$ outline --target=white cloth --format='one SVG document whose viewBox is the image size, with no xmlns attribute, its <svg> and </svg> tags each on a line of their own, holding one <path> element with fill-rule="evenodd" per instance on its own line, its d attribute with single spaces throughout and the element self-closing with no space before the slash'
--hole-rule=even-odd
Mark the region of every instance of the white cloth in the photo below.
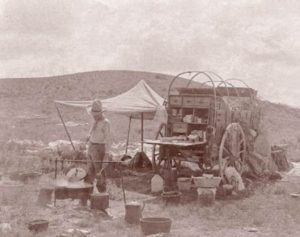
<svg viewBox="0 0 300 237">
<path fill-rule="evenodd" d="M 245 189 L 245 187 L 241 176 L 234 167 L 227 167 L 224 172 L 225 176 L 231 185 L 232 183 L 238 191 L 241 191 Z"/>
</svg>

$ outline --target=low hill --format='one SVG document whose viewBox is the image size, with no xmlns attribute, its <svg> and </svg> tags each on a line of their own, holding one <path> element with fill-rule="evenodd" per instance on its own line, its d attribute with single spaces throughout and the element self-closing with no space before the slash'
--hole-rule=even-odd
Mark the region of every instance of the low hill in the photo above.
<svg viewBox="0 0 300 237">
<path fill-rule="evenodd" d="M 2 142 L 15 138 L 22 139 L 31 139 L 47 141 L 67 138 L 62 126 L 58 126 L 61 122 L 57 114 L 53 101 L 56 100 L 89 100 L 95 98 L 106 98 L 111 97 L 126 91 L 132 87 L 140 80 L 144 80 L 156 91 L 163 96 L 166 96 L 169 82 L 174 77 L 157 73 L 153 73 L 126 71 L 95 71 L 61 76 L 37 78 L 26 78 L 0 79 L 0 117 L 2 121 L 0 128 L 1 133 L 0 138 Z M 65 121 L 75 121 L 85 126 L 72 127 L 69 129 L 73 139 L 84 139 L 88 130 L 87 122 L 91 119 L 84 110 L 65 108 L 62 111 Z M 112 116 L 112 122 L 116 139 L 119 140 L 125 139 L 128 122 L 128 118 L 121 116 Z M 140 132 L 140 125 L 139 121 L 133 121 L 133 139 L 136 139 Z M 146 123 L 146 129 L 151 130 L 151 125 L 148 129 Z"/>
<path fill-rule="evenodd" d="M 0 140 L 2 143 L 14 138 L 42 140 L 46 142 L 58 139 L 67 139 L 62 126 L 57 124 L 61 123 L 56 112 L 53 101 L 56 100 L 87 100 L 95 98 L 106 98 L 114 96 L 128 90 L 140 80 L 144 80 L 156 91 L 165 98 L 169 84 L 174 76 L 156 73 L 129 71 L 96 71 L 94 72 L 86 72 L 52 77 L 3 79 L 0 80 L 0 116 L 1 120 L 0 131 L 1 131 Z M 263 101 L 263 121 L 269 132 L 269 137 L 272 143 L 279 143 L 286 142 L 295 146 L 299 145 L 300 135 L 300 109 L 293 108 L 285 105 L 271 103 L 267 101 Z M 75 139 L 83 139 L 88 129 L 87 123 L 90 118 L 84 111 L 75 109 L 63 109 L 64 118 L 68 121 L 75 121 L 83 125 L 70 128 L 71 135 Z M 128 120 L 121 116 L 113 116 L 112 121 L 115 130 L 114 133 L 117 140 L 125 139 Z M 139 122 L 134 122 L 133 126 L 134 134 L 134 139 L 138 139 L 139 133 Z M 149 133 L 153 132 L 153 127 L 145 125 Z"/>
</svg>

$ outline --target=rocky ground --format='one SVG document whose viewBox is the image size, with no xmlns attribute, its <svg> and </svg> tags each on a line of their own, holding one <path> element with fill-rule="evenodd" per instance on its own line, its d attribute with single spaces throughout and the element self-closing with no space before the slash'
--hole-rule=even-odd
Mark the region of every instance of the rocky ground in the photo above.
<svg viewBox="0 0 300 237">
<path fill-rule="evenodd" d="M 294 194 L 300 194 L 300 175 L 299 166 L 295 164 L 295 168 L 286 174 L 282 180 L 274 183 L 260 181 L 254 184 L 253 192 L 246 196 L 236 196 L 224 198 L 218 197 L 213 205 L 206 206 L 197 200 L 197 195 L 191 196 L 191 192 L 183 192 L 180 205 L 166 205 L 160 197 L 151 195 L 147 189 L 142 192 L 146 194 L 136 192 L 139 185 L 150 186 L 151 172 L 125 176 L 126 198 L 127 202 L 134 201 L 147 203 L 143 212 L 144 217 L 158 216 L 171 218 L 172 222 L 171 232 L 167 236 L 246 236 L 295 236 L 299 233 L 300 209 L 300 197 Z M 33 220 L 40 219 L 49 221 L 49 228 L 45 231 L 34 236 L 96 236 L 142 236 L 140 225 L 129 225 L 124 221 L 125 213 L 123 195 L 119 180 L 110 179 L 108 183 L 109 203 L 108 216 L 100 211 L 81 206 L 76 199 L 57 200 L 54 206 L 53 198 L 47 206 L 39 206 L 37 202 L 39 191 L 47 182 L 52 182 L 48 175 L 42 175 L 23 183 L 16 183 L 21 185 L 7 190 L 4 184 L 8 180 L 3 176 L 0 184 L 1 192 L 0 236 L 33 236 L 28 229 L 28 223 Z"/>
</svg>

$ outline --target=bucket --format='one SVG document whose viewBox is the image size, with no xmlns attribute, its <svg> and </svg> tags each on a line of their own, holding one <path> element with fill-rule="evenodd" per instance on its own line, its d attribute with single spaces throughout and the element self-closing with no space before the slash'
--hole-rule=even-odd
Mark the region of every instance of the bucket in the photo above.
<svg viewBox="0 0 300 237">
<path fill-rule="evenodd" d="M 177 178 L 177 182 L 178 188 L 180 191 L 186 191 L 191 189 L 191 178 L 183 177 L 179 178 Z"/>
<path fill-rule="evenodd" d="M 95 193 L 97 194 L 92 194 L 90 197 L 91 205 L 91 209 L 104 210 L 108 208 L 109 206 L 109 194 L 107 193 Z"/>
<path fill-rule="evenodd" d="M 141 218 L 142 218 L 142 214 L 145 204 L 144 202 L 143 205 L 143 206 L 136 202 L 131 202 L 133 203 L 126 204 L 125 207 L 125 212 L 126 210 L 125 217 L 125 221 L 130 224 L 137 224 L 139 223 Z"/>
</svg>

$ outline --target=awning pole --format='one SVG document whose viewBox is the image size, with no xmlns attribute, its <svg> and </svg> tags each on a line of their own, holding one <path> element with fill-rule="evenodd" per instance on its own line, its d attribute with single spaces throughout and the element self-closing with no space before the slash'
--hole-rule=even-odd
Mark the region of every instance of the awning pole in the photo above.
<svg viewBox="0 0 300 237">
<path fill-rule="evenodd" d="M 57 110 L 59 116 L 61 120 L 67 135 L 74 151 L 76 151 L 75 147 L 73 143 L 70 135 L 65 124 L 60 111 L 58 108 L 58 107 L 55 103 L 55 106 Z"/>
<path fill-rule="evenodd" d="M 125 151 L 125 155 L 127 155 L 129 140 L 130 131 L 131 125 L 131 121 L 132 117 L 130 115 L 129 120 L 129 122 L 127 135 L 126 146 Z"/>
<path fill-rule="evenodd" d="M 144 133 L 143 135 L 144 131 L 144 124 L 143 111 L 141 114 L 141 152 L 143 152 L 143 141 Z"/>
</svg>

